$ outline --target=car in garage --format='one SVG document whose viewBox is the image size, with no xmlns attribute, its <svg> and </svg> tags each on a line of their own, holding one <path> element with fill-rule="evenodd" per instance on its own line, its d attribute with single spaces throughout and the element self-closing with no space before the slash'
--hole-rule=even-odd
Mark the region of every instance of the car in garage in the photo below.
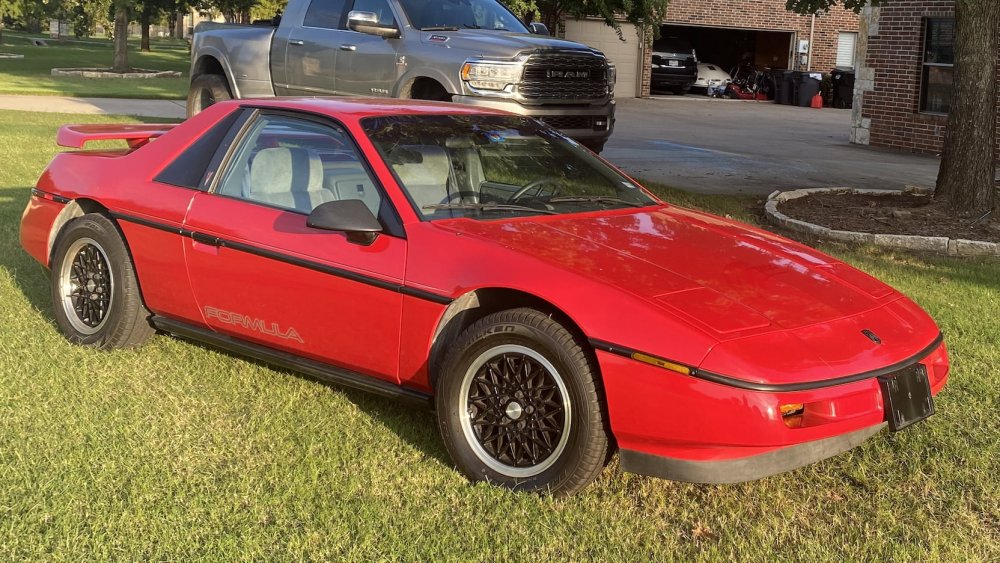
<svg viewBox="0 0 1000 563">
<path fill-rule="evenodd" d="M 698 62 L 698 75 L 696 80 L 693 85 L 693 88 L 711 95 L 713 91 L 717 91 L 721 94 L 727 84 L 732 81 L 732 77 L 718 65 L 708 63 Z"/>
<path fill-rule="evenodd" d="M 687 93 L 696 82 L 698 74 L 697 54 L 689 42 L 683 39 L 675 37 L 666 37 L 655 43 L 652 55 L 651 78 L 651 89 L 655 91 L 669 91 L 679 95 Z"/>
<path fill-rule="evenodd" d="M 433 408 L 442 438 L 455 466 L 470 479 L 522 490 L 564 495 L 581 490 L 599 474 L 616 449 L 624 471 L 700 483 L 740 482 L 787 471 L 846 451 L 884 429 L 901 430 L 934 414 L 934 399 L 947 380 L 950 363 L 940 330 L 924 311 L 898 291 L 834 258 L 759 228 L 665 203 L 577 142 L 529 117 L 447 103 L 391 100 L 292 98 L 219 102 L 180 124 L 70 125 L 59 129 L 57 143 L 74 149 L 99 140 L 126 140 L 128 148 L 73 151 L 56 155 L 33 189 L 20 226 L 21 245 L 50 272 L 55 325 L 71 342 L 104 350 L 141 345 L 158 332 L 201 342 L 327 381 Z"/>
</svg>

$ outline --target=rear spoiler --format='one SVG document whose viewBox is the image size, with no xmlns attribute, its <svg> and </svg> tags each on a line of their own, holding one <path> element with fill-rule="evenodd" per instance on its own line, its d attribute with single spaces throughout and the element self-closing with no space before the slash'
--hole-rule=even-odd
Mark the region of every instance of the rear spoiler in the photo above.
<svg viewBox="0 0 1000 563">
<path fill-rule="evenodd" d="M 58 131 L 56 141 L 59 146 L 74 148 L 82 148 L 87 142 L 105 140 L 125 140 L 133 150 L 146 144 L 151 140 L 160 136 L 172 129 L 176 124 L 120 124 L 98 125 L 91 124 L 89 125 L 68 125 L 61 127 Z"/>
</svg>

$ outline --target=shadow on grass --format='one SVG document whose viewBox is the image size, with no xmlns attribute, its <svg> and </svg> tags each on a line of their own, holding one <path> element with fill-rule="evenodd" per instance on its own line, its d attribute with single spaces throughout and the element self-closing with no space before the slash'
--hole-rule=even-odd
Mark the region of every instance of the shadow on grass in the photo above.
<svg viewBox="0 0 1000 563">
<path fill-rule="evenodd" d="M 273 366 L 220 349 L 184 339 L 187 343 L 261 365 L 265 365 L 275 371 L 315 381 L 342 395 L 356 405 L 370 417 L 428 456 L 451 468 L 451 462 L 437 432 L 436 418 L 430 411 L 404 405 L 398 402 Z M 56 330 L 51 310 L 50 281 L 46 273 L 46 269 L 34 261 L 20 246 L 19 227 L 21 214 L 30 196 L 31 186 L 19 186 L 4 189 L 0 198 L 0 232 L 3 236 L 0 242 L 0 267 L 10 273 L 17 287 L 33 307 L 39 310 L 46 321 Z"/>
</svg>

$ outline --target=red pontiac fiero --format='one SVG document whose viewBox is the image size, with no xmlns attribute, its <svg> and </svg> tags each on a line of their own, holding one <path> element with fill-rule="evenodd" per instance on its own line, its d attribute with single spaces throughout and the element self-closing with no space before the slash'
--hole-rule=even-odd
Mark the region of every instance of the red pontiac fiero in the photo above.
<svg viewBox="0 0 1000 563">
<path fill-rule="evenodd" d="M 458 468 L 472 480 L 486 480 L 520 490 L 572 494 L 595 478 L 616 448 L 625 471 L 684 481 L 711 483 L 741 482 L 785 471 L 846 451 L 887 426 L 893 432 L 930 416 L 950 369 L 941 334 L 932 318 L 899 292 L 842 262 L 774 234 L 712 215 L 668 205 L 573 141 L 533 119 L 456 105 L 392 100 L 284 99 L 218 103 L 180 125 L 80 125 L 61 128 L 58 144 L 79 148 L 91 140 L 124 139 L 129 150 L 63 152 L 52 161 L 33 191 L 21 224 L 21 244 L 51 272 L 54 314 L 58 327 L 73 342 L 107 349 L 142 344 L 156 331 L 196 340 L 319 378 L 391 397 L 434 405 L 444 443 Z"/>
</svg>

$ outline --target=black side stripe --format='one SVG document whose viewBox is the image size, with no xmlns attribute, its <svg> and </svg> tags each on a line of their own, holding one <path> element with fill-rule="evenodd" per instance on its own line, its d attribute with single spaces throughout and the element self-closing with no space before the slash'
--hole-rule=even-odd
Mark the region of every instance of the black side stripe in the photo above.
<svg viewBox="0 0 1000 563">
<path fill-rule="evenodd" d="M 36 188 L 31 188 L 31 194 L 37 197 L 40 197 L 44 199 L 50 199 L 58 203 L 65 204 L 69 203 L 72 199 L 62 196 L 45 192 Z"/>
<path fill-rule="evenodd" d="M 588 340 L 594 348 L 600 350 L 631 359 L 632 354 L 638 353 L 687 367 L 691 370 L 691 376 L 697 378 L 719 384 L 746 390 L 765 392 L 790 392 L 820 389 L 846 384 L 887 375 L 905 368 L 917 363 L 936 349 L 943 341 L 943 334 L 939 333 L 931 343 L 919 352 L 907 359 L 882 368 L 842 377 L 812 382 L 777 384 L 756 383 L 696 368 L 677 361 L 671 360 L 601 340 L 593 339 Z"/>
<path fill-rule="evenodd" d="M 209 235 L 121 213 L 111 212 L 112 216 L 116 219 L 190 238 L 200 243 L 223 247 L 330 275 L 444 305 L 449 304 L 454 300 L 447 296 L 365 275 L 336 267 L 239 242 L 223 239 Z"/>
</svg>

